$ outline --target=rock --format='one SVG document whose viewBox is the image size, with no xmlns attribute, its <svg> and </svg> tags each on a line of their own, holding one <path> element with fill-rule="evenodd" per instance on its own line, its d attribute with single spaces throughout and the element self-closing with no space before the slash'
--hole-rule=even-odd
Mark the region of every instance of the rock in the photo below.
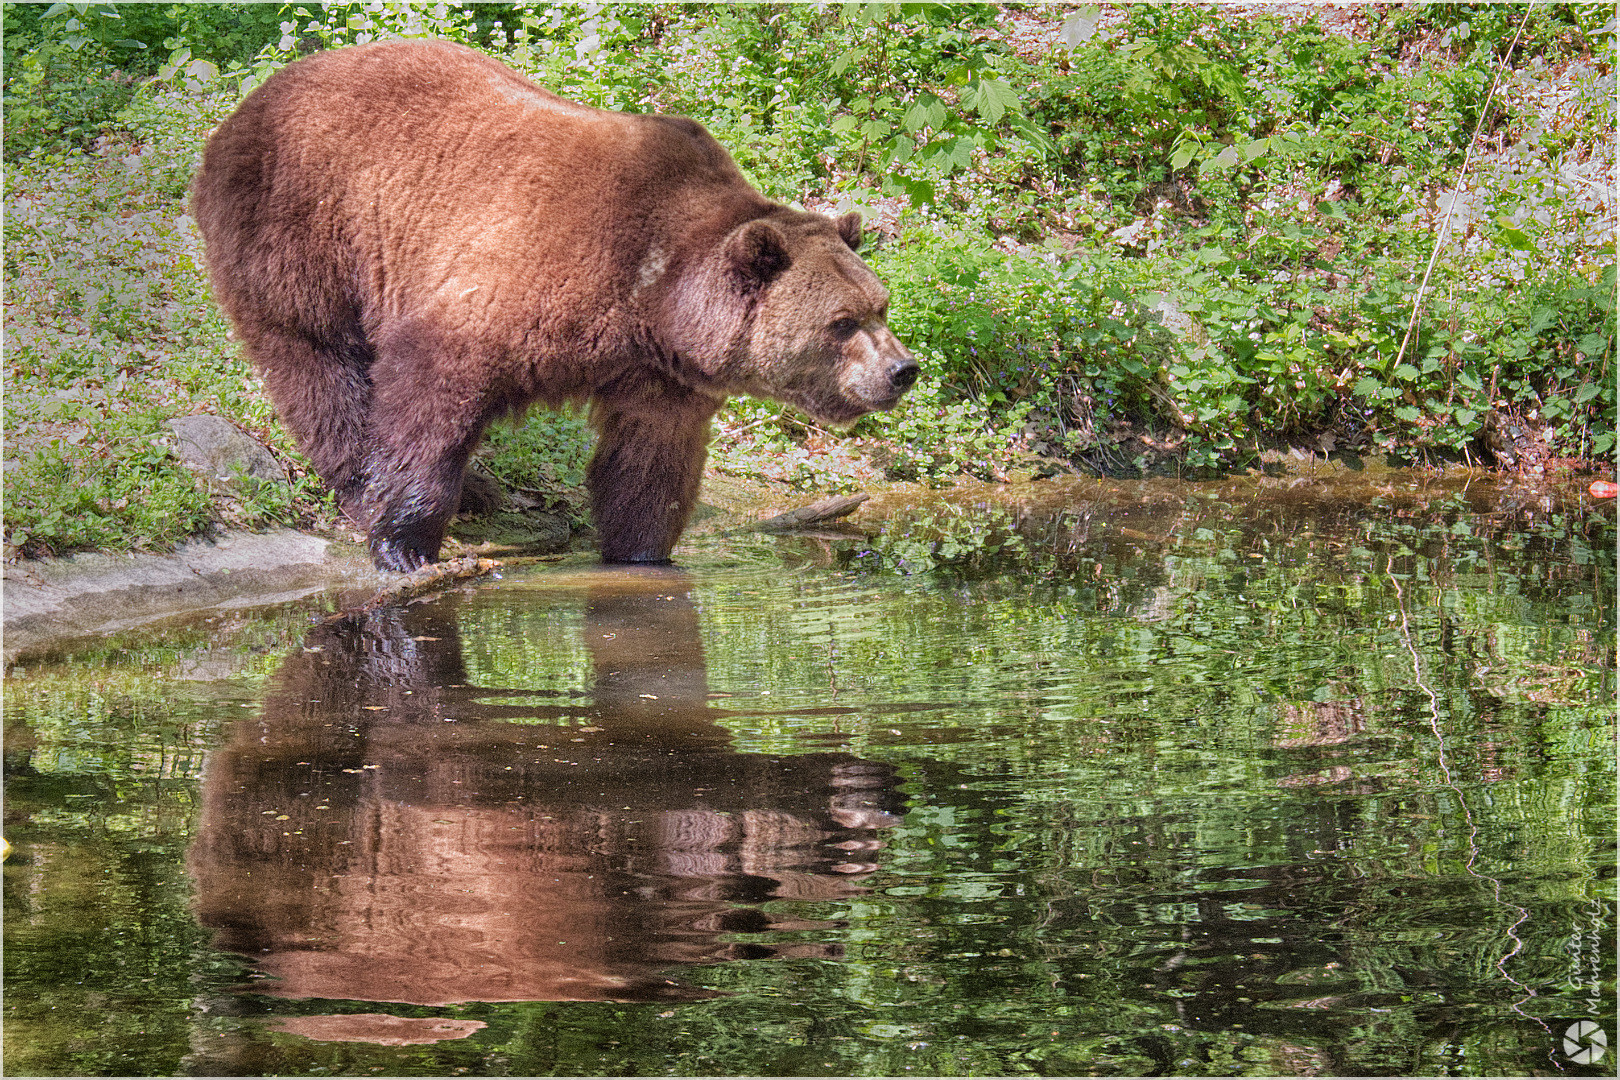
<svg viewBox="0 0 1620 1080">
<path fill-rule="evenodd" d="M 175 454 L 186 464 L 216 481 L 232 486 L 239 486 L 246 480 L 255 483 L 272 482 L 287 483 L 288 479 L 284 469 L 266 447 L 221 417 L 205 414 L 199 414 L 170 420 L 168 425 L 176 435 Z"/>
<path fill-rule="evenodd" d="M 326 540 L 278 528 L 268 533 L 227 533 L 213 540 L 191 540 L 170 554 L 121 555 L 94 553 L 22 562 L 4 567 L 3 608 L 4 660 L 9 664 L 22 655 L 51 650 L 76 639 L 117 633 L 159 619 L 217 609 L 242 608 L 285 602 L 316 591 L 381 580 L 359 553 L 333 555 Z"/>
<path fill-rule="evenodd" d="M 470 462 L 464 473 L 458 513 L 475 517 L 482 517 L 498 512 L 507 506 L 507 496 L 498 480 L 474 462 Z"/>
</svg>

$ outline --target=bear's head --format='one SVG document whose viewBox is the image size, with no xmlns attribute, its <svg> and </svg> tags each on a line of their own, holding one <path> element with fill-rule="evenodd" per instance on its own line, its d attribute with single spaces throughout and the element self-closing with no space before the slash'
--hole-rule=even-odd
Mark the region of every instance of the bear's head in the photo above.
<svg viewBox="0 0 1620 1080">
<path fill-rule="evenodd" d="M 893 408 L 918 377 L 918 364 L 886 325 L 889 293 L 856 251 L 861 239 L 861 215 L 851 212 L 836 220 L 817 214 L 778 208 L 735 227 L 674 291 L 679 313 L 675 349 L 723 393 L 743 393 L 788 402 L 825 423 L 849 423 L 868 413 Z"/>
</svg>

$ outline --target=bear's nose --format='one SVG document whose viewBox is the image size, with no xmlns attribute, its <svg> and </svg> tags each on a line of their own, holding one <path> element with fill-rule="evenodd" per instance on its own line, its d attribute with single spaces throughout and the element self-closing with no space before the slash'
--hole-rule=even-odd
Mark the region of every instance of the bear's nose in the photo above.
<svg viewBox="0 0 1620 1080">
<path fill-rule="evenodd" d="M 920 372 L 920 366 L 909 358 L 898 362 L 891 371 L 890 376 L 891 385 L 897 393 L 903 393 L 911 388 L 918 379 Z"/>
</svg>

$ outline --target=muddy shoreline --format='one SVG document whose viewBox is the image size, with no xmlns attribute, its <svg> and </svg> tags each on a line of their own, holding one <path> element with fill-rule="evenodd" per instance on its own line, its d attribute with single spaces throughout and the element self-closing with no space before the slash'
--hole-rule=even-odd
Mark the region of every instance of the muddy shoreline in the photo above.
<svg viewBox="0 0 1620 1080">
<path fill-rule="evenodd" d="M 279 528 L 268 532 L 227 531 L 211 538 L 190 540 L 168 554 L 88 552 L 8 563 L 3 570 L 3 633 L 0 644 L 5 664 L 67 650 L 155 622 L 286 603 L 323 593 L 344 594 L 344 602 L 358 602 L 398 584 L 405 576 L 376 572 L 357 534 L 343 539 Z M 517 528 L 489 517 L 456 524 L 442 556 L 446 559 L 469 555 L 494 557 L 564 551 L 588 544 L 588 537 L 570 537 L 565 523 L 540 514 Z M 718 474 L 705 479 L 704 497 L 694 517 L 693 532 L 740 527 L 812 500 L 812 496 Z"/>
</svg>

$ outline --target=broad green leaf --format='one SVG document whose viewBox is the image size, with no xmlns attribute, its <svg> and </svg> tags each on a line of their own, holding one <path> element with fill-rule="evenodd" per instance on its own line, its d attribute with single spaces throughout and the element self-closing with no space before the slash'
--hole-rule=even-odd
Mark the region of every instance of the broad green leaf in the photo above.
<svg viewBox="0 0 1620 1080">
<path fill-rule="evenodd" d="M 976 147 L 976 141 L 970 137 L 960 137 L 954 140 L 949 154 L 946 160 L 953 166 L 958 169 L 964 168 L 971 164 L 973 151 Z"/>
<path fill-rule="evenodd" d="M 1517 228 L 1505 227 L 1499 229 L 1497 236 L 1499 241 L 1514 250 L 1528 252 L 1538 250 L 1529 236 Z"/>
<path fill-rule="evenodd" d="M 1029 142 L 1045 155 L 1054 155 L 1058 153 L 1058 148 L 1047 133 L 1039 128 L 1032 120 L 1020 114 L 1010 121 L 1011 125 L 1025 140 Z"/>
<path fill-rule="evenodd" d="M 1593 333 L 1582 336 L 1577 345 L 1578 349 L 1589 361 L 1599 359 L 1607 354 L 1611 346 L 1612 336 L 1600 333 Z"/>
<path fill-rule="evenodd" d="M 943 101 L 931 94 L 924 94 L 902 117 L 902 126 L 905 131 L 916 132 L 929 128 L 938 129 L 943 125 L 946 115 L 946 111 Z"/>
<path fill-rule="evenodd" d="M 1196 53 L 1201 62 L 1199 73 L 1206 86 L 1216 90 L 1235 104 L 1246 104 L 1249 96 L 1247 87 L 1240 72 L 1230 64 L 1209 61 L 1200 53 Z"/>
<path fill-rule="evenodd" d="M 1008 111 L 1016 112 L 1020 111 L 1018 96 L 1006 82 L 998 78 L 980 78 L 963 92 L 963 102 L 991 124 L 998 123 Z"/>
<path fill-rule="evenodd" d="M 886 182 L 886 186 L 892 185 L 901 193 L 905 194 L 914 206 L 921 206 L 935 203 L 937 196 L 934 186 L 926 181 L 913 179 L 905 177 L 891 177 Z"/>
</svg>

